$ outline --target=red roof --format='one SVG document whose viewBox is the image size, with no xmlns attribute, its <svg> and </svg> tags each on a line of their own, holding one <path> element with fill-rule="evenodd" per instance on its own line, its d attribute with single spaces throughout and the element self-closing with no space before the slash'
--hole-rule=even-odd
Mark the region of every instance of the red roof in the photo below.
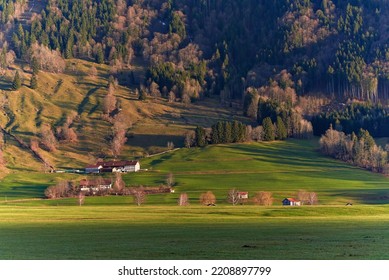
<svg viewBox="0 0 389 280">
<path fill-rule="evenodd" d="M 97 162 L 97 165 L 100 166 L 100 165 L 104 168 L 125 167 L 123 166 L 134 166 L 139 162 L 137 161 L 109 161 L 107 162 Z"/>
<path fill-rule="evenodd" d="M 293 198 L 287 198 L 287 200 L 289 200 L 291 202 L 298 202 L 300 201 Z"/>
</svg>

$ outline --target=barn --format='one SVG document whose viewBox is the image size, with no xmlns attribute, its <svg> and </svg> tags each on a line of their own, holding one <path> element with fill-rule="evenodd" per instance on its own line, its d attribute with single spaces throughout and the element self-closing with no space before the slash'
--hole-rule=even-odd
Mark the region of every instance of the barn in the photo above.
<svg viewBox="0 0 389 280">
<path fill-rule="evenodd" d="M 117 172 L 122 173 L 129 172 L 136 172 L 140 170 L 140 162 L 138 161 L 109 161 L 105 162 L 101 161 L 93 165 L 88 165 L 85 169 L 85 173 L 90 173 L 94 174 L 106 172 Z"/>
<path fill-rule="evenodd" d="M 283 205 L 286 206 L 299 206 L 301 205 L 301 201 L 299 201 L 293 198 L 285 198 L 282 202 Z"/>
</svg>

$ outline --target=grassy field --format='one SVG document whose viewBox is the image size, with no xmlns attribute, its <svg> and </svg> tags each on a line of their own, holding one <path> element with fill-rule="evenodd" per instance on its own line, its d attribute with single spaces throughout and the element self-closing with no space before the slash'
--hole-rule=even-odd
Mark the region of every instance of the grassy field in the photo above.
<svg viewBox="0 0 389 280">
<path fill-rule="evenodd" d="M 163 183 L 167 173 L 172 172 L 175 176 L 177 193 L 187 192 L 195 204 L 200 193 L 209 190 L 214 191 L 218 199 L 218 203 L 223 203 L 229 189 L 236 188 L 242 191 L 248 191 L 250 196 L 259 191 L 272 191 L 275 198 L 275 204 L 280 204 L 283 198 L 293 196 L 301 189 L 317 192 L 321 204 L 344 204 L 348 202 L 363 204 L 376 204 L 389 202 L 389 180 L 384 176 L 372 173 L 323 156 L 317 150 L 317 139 L 308 141 L 291 140 L 284 142 L 261 143 L 210 146 L 203 149 L 184 149 L 157 157 L 142 160 L 142 167 L 150 171 L 136 174 L 127 174 L 125 178 L 128 184 L 144 184 L 155 185 Z M 171 195 L 174 200 L 179 194 Z"/>
<path fill-rule="evenodd" d="M 25 172 L 8 174 L 1 182 L 0 195 L 5 198 L 0 200 L 0 259 L 389 259 L 389 233 L 388 178 L 321 156 L 316 150 L 318 142 L 289 140 L 284 142 L 208 146 L 204 149 L 184 149 L 142 160 L 142 167 L 149 171 L 125 175 L 126 184 L 153 185 L 163 183 L 167 173 L 172 171 L 176 179 L 175 194 L 149 195 L 146 203 L 139 207 L 134 205 L 131 197 L 116 196 L 100 197 L 87 197 L 83 206 L 78 206 L 75 198 L 55 200 L 39 200 L 46 186 L 64 178 L 78 180 L 81 175 L 29 173 Z M 275 199 L 274 206 L 266 207 L 251 204 L 235 206 L 228 205 L 225 199 L 228 189 L 233 187 L 252 193 L 262 190 L 273 191 Z M 318 192 L 319 206 L 281 207 L 283 197 L 292 196 L 300 189 Z M 200 206 L 198 202 L 199 193 L 212 189 L 218 199 L 216 207 Z M 189 194 L 191 205 L 186 207 L 176 206 L 177 197 L 182 191 Z M 349 201 L 353 203 L 351 207 L 344 204 Z"/>
<path fill-rule="evenodd" d="M 197 206 L 182 207 L 176 206 L 147 206 L 137 207 L 126 204 L 113 206 L 76 206 L 71 206 L 0 206 L 0 259 L 7 259 L 389 259 L 389 252 L 389 210 L 388 206 L 325 207 L 321 206 L 293 208 L 283 207 L 228 206 L 212 208 Z"/>
<path fill-rule="evenodd" d="M 383 175 L 377 174 L 322 156 L 317 150 L 317 139 L 308 141 L 292 140 L 281 142 L 241 144 L 209 146 L 203 149 L 194 148 L 190 149 L 183 149 L 153 157 L 142 159 L 141 164 L 146 171 L 125 174 L 124 179 L 128 185 L 149 185 L 154 186 L 163 184 L 168 173 L 172 172 L 176 182 L 175 187 L 175 193 L 149 196 L 148 203 L 166 205 L 175 205 L 179 194 L 183 192 L 188 193 L 191 204 L 197 204 L 201 192 L 212 191 L 216 194 L 218 204 L 226 204 L 226 197 L 229 189 L 236 188 L 242 191 L 248 191 L 251 198 L 257 191 L 272 191 L 275 199 L 274 205 L 280 205 L 282 200 L 286 197 L 294 197 L 300 189 L 317 192 L 320 204 L 331 205 L 343 205 L 348 202 L 355 204 L 385 204 L 389 202 L 389 179 Z M 51 174 L 25 171 L 11 172 L 1 180 L 0 195 L 0 203 L 6 200 L 29 198 L 42 198 L 44 189 L 60 180 L 72 180 L 76 182 L 87 176 L 72 174 Z M 103 205 L 106 198 L 102 198 Z M 113 176 L 107 173 L 108 178 Z"/>
</svg>

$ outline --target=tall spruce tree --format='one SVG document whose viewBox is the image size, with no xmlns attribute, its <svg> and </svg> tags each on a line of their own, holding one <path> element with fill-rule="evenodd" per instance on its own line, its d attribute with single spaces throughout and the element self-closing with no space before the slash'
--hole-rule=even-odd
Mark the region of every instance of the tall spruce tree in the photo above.
<svg viewBox="0 0 389 280">
<path fill-rule="evenodd" d="M 20 76 L 19 71 L 16 71 L 13 81 L 12 86 L 12 90 L 18 90 L 21 86 L 22 84 Z"/>
<path fill-rule="evenodd" d="M 40 69 L 38 61 L 36 57 L 33 57 L 31 61 L 31 66 L 32 72 L 35 76 L 36 75 L 38 74 Z"/>
<path fill-rule="evenodd" d="M 266 141 L 271 141 L 275 140 L 275 134 L 274 127 L 272 121 L 270 117 L 266 117 L 263 121 L 263 125 L 262 123 L 263 129 L 263 140 Z"/>
<path fill-rule="evenodd" d="M 206 140 L 206 136 L 205 129 L 203 127 L 197 126 L 195 130 L 195 142 L 196 146 L 201 147 L 205 147 L 207 144 Z"/>
<path fill-rule="evenodd" d="M 287 131 L 283 121 L 282 120 L 280 116 L 277 116 L 276 126 L 277 130 L 276 133 L 276 139 L 279 140 L 283 140 L 287 138 Z"/>
<path fill-rule="evenodd" d="M 30 88 L 32 89 L 36 89 L 38 86 L 38 82 L 37 77 L 34 73 L 31 77 L 30 84 Z"/>
</svg>

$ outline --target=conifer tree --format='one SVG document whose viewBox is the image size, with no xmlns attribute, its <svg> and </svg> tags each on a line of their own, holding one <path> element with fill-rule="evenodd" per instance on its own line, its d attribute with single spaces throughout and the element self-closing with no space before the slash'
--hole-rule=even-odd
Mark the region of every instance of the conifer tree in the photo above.
<svg viewBox="0 0 389 280">
<path fill-rule="evenodd" d="M 203 127 L 197 126 L 195 130 L 195 142 L 196 146 L 200 147 L 204 147 L 208 144 L 206 142 L 206 138 L 205 129 Z"/>
<path fill-rule="evenodd" d="M 139 93 L 139 95 L 138 99 L 141 100 L 142 100 L 142 101 L 147 99 L 147 94 L 145 90 L 146 89 L 141 89 Z"/>
<path fill-rule="evenodd" d="M 18 90 L 21 86 L 22 85 L 20 76 L 19 71 L 16 71 L 13 81 L 12 86 L 12 90 Z"/>
<path fill-rule="evenodd" d="M 104 62 L 104 55 L 103 51 L 101 47 L 99 47 L 97 51 L 96 60 L 98 64 L 103 64 Z"/>
<path fill-rule="evenodd" d="M 37 75 L 39 72 L 39 64 L 37 59 L 35 58 L 37 57 L 33 57 L 31 62 L 31 66 L 33 75 Z"/>
<path fill-rule="evenodd" d="M 282 120 L 280 116 L 277 116 L 276 127 L 277 129 L 276 134 L 276 138 L 279 140 L 283 140 L 287 138 L 287 131 L 283 121 Z"/>
<path fill-rule="evenodd" d="M 38 82 L 37 77 L 34 73 L 31 77 L 30 84 L 31 89 L 36 89 L 38 86 Z"/>
<path fill-rule="evenodd" d="M 263 129 L 263 140 L 266 141 L 271 141 L 275 140 L 275 136 L 274 127 L 270 117 L 266 117 L 263 121 L 263 125 L 262 123 Z"/>
</svg>

